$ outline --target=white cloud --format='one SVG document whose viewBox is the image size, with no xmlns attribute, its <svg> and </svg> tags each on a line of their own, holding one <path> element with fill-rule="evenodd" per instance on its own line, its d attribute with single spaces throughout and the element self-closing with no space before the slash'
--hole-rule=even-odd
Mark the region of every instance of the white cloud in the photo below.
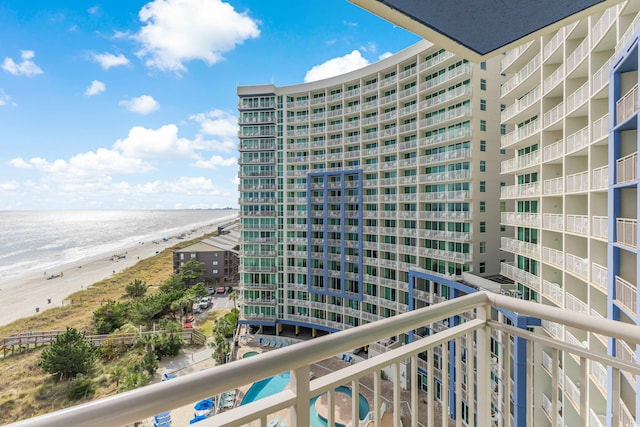
<svg viewBox="0 0 640 427">
<path fill-rule="evenodd" d="M 104 83 L 97 80 L 93 80 L 91 84 L 85 91 L 85 95 L 90 96 L 92 96 L 97 95 L 106 90 L 106 87 Z"/>
<path fill-rule="evenodd" d="M 223 53 L 233 50 L 235 46 L 245 41 L 259 36 L 258 22 L 249 17 L 246 13 L 237 13 L 231 5 L 220 0 L 155 0 L 146 4 L 139 12 L 139 18 L 144 25 L 134 37 L 142 46 L 137 55 L 146 58 L 146 65 L 157 69 L 179 73 L 187 70 L 184 63 L 193 60 L 202 60 L 209 66 L 223 60 Z"/>
<path fill-rule="evenodd" d="M 88 9 L 87 8 L 87 12 L 92 15 L 98 14 L 100 11 L 100 6 L 98 5 L 96 5 L 92 7 Z"/>
<path fill-rule="evenodd" d="M 234 157 L 230 158 L 224 158 L 215 154 L 208 159 L 209 160 L 200 158 L 190 165 L 197 167 L 208 169 L 216 169 L 220 167 L 226 167 L 233 166 L 237 164 L 237 158 Z"/>
<path fill-rule="evenodd" d="M 200 124 L 200 133 L 208 135 L 215 135 L 225 137 L 236 137 L 238 132 L 237 116 L 222 110 L 215 109 L 205 113 L 200 113 L 192 115 L 188 118 Z"/>
<path fill-rule="evenodd" d="M 9 164 L 14 167 L 20 169 L 28 169 L 33 168 L 33 166 L 21 158 L 15 158 L 11 160 L 10 160 Z"/>
<path fill-rule="evenodd" d="M 116 55 L 111 53 L 106 52 L 101 54 L 91 53 L 91 57 L 93 61 L 99 63 L 101 67 L 105 70 L 107 70 L 113 67 L 129 65 L 130 63 L 129 59 L 125 55 L 121 54 Z"/>
<path fill-rule="evenodd" d="M 140 159 L 125 156 L 121 153 L 115 150 L 100 148 L 98 150 L 84 153 L 80 153 L 72 157 L 67 161 L 63 159 L 56 159 L 52 163 L 42 158 L 32 158 L 27 161 L 21 158 L 11 159 L 10 164 L 15 167 L 22 169 L 34 169 L 48 175 L 48 179 L 56 181 L 74 181 L 78 178 L 86 179 L 91 176 L 105 176 L 111 174 L 128 174 L 148 172 L 154 170 L 152 166 Z"/>
<path fill-rule="evenodd" d="M 9 57 L 5 57 L 4 62 L 3 60 L 2 68 L 7 72 L 14 75 L 22 75 L 30 77 L 36 75 L 43 74 L 43 72 L 32 60 L 35 55 L 34 51 L 30 50 L 21 50 L 21 57 L 22 61 L 20 63 L 16 63 L 13 59 Z"/>
<path fill-rule="evenodd" d="M 10 102 L 11 98 L 7 95 L 6 94 L 2 88 L 0 88 L 0 106 L 6 105 Z"/>
<path fill-rule="evenodd" d="M 380 55 L 379 54 L 378 60 L 382 60 L 387 58 L 393 55 L 394 54 L 390 52 L 386 52 Z"/>
<path fill-rule="evenodd" d="M 126 107 L 129 111 L 145 115 L 150 114 L 150 113 L 159 109 L 159 104 L 152 96 L 146 95 L 141 95 L 143 96 L 136 97 L 129 100 L 123 100 L 119 102 L 119 105 Z"/>
<path fill-rule="evenodd" d="M 155 130 L 137 126 L 132 128 L 126 138 L 122 140 L 117 140 L 113 148 L 123 153 L 125 156 L 137 158 L 170 158 L 181 157 L 186 158 L 194 156 L 192 142 L 187 139 L 178 137 L 178 130 L 177 126 L 170 124 Z"/>
<path fill-rule="evenodd" d="M 369 65 L 369 61 L 363 57 L 357 49 L 352 52 L 344 56 L 331 59 L 319 65 L 315 66 L 308 71 L 305 76 L 304 81 L 307 82 L 315 81 L 331 77 L 349 72 L 363 67 Z"/>
</svg>

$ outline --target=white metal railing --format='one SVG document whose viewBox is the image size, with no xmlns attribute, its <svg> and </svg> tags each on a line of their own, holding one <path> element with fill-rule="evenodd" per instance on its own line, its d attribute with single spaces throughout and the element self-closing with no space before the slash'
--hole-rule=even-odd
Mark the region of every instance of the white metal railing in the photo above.
<svg viewBox="0 0 640 427">
<path fill-rule="evenodd" d="M 596 46 L 595 45 L 600 39 L 611 25 L 615 19 L 617 15 L 618 8 L 617 5 L 605 10 L 594 26 L 592 30 L 591 36 L 592 40 L 592 45 Z"/>
<path fill-rule="evenodd" d="M 503 84 L 501 88 L 501 96 L 505 96 L 509 92 L 516 87 L 522 82 L 528 78 L 536 70 L 540 67 L 541 63 L 541 53 L 539 53 L 528 63 L 515 75 L 510 79 Z"/>
<path fill-rule="evenodd" d="M 592 94 L 595 94 L 606 85 L 608 84 L 609 80 L 609 70 L 611 63 L 612 59 L 608 59 L 603 65 L 600 69 L 596 71 L 591 80 L 592 82 Z"/>
<path fill-rule="evenodd" d="M 560 214 L 544 213 L 543 216 L 543 227 L 546 228 L 559 231 L 563 231 L 564 227 L 564 215 Z"/>
<path fill-rule="evenodd" d="M 566 256 L 565 265 L 567 270 L 579 276 L 584 278 L 588 278 L 589 264 L 588 259 L 584 259 L 579 257 L 572 254 L 567 253 Z"/>
<path fill-rule="evenodd" d="M 542 256 L 543 261 L 545 262 L 562 268 L 564 265 L 564 252 L 559 250 L 547 247 L 543 247 Z"/>
<path fill-rule="evenodd" d="M 591 276 L 591 282 L 601 289 L 606 292 L 608 289 L 608 268 L 600 265 L 596 263 L 592 263 Z"/>
<path fill-rule="evenodd" d="M 592 190 L 607 189 L 608 187 L 608 182 L 609 178 L 608 176 L 609 170 L 607 165 L 596 168 L 592 170 Z"/>
<path fill-rule="evenodd" d="M 589 81 L 587 81 L 580 87 L 575 91 L 568 96 L 566 101 L 567 109 L 567 113 L 571 112 L 581 105 L 587 100 L 589 96 L 589 92 L 590 88 Z"/>
<path fill-rule="evenodd" d="M 512 145 L 531 136 L 540 131 L 541 120 L 535 120 L 516 129 L 508 134 L 501 137 L 501 148 L 507 148 Z"/>
<path fill-rule="evenodd" d="M 560 102 L 559 104 L 554 107 L 550 110 L 544 113 L 543 119 L 543 123 L 544 127 L 546 127 L 556 122 L 561 119 L 564 115 L 564 102 Z"/>
<path fill-rule="evenodd" d="M 583 192 L 589 190 L 589 180 L 588 171 L 582 172 L 566 176 L 566 193 L 579 192 Z"/>
<path fill-rule="evenodd" d="M 615 285 L 616 293 L 615 300 L 626 308 L 635 317 L 637 314 L 637 287 L 626 280 L 616 275 L 615 278 Z"/>
<path fill-rule="evenodd" d="M 569 154 L 579 150 L 589 145 L 589 130 L 588 126 L 587 126 L 570 135 L 566 139 L 566 154 Z"/>
<path fill-rule="evenodd" d="M 508 51 L 501 61 L 501 72 L 504 72 L 527 48 L 533 44 L 533 40 L 523 44 L 515 48 Z"/>
<path fill-rule="evenodd" d="M 608 121 L 610 115 L 606 114 L 601 117 L 595 121 L 594 121 L 592 129 L 593 129 L 592 134 L 592 141 L 596 141 L 603 137 L 608 136 L 608 129 L 609 125 Z"/>
<path fill-rule="evenodd" d="M 501 174 L 511 173 L 518 170 L 525 168 L 532 167 L 539 165 L 541 158 L 541 152 L 538 150 L 532 152 L 506 160 L 501 162 Z"/>
<path fill-rule="evenodd" d="M 563 290 L 558 284 L 550 282 L 546 280 L 543 280 L 542 290 L 542 294 L 546 297 L 554 302 L 557 306 L 561 308 L 564 306 L 563 301 Z"/>
<path fill-rule="evenodd" d="M 560 83 L 564 78 L 565 64 L 563 63 L 550 75 L 544 79 L 543 84 L 543 91 L 545 95 L 552 89 Z"/>
<path fill-rule="evenodd" d="M 503 250 L 527 256 L 536 258 L 540 258 L 541 254 L 541 247 L 540 245 L 518 240 L 511 238 L 505 237 L 501 237 L 501 250 Z"/>
<path fill-rule="evenodd" d="M 601 238 L 606 240 L 608 237 L 608 217 L 604 216 L 592 216 L 592 225 L 591 234 L 595 237 Z"/>
<path fill-rule="evenodd" d="M 637 247 L 637 219 L 627 218 L 616 218 L 616 242 L 629 246 L 634 248 Z"/>
<path fill-rule="evenodd" d="M 334 388 L 343 385 L 351 386 L 353 396 L 360 394 L 362 377 L 373 374 L 371 418 L 378 421 L 383 414 L 381 370 L 389 372 L 393 382 L 391 399 L 384 404 L 391 425 L 399 427 L 408 419 L 412 425 L 435 425 L 436 397 L 419 391 L 418 366 L 433 366 L 436 353 L 441 360 L 450 360 L 458 370 L 464 369 L 472 386 L 466 388 L 470 401 L 478 403 L 469 412 L 469 425 L 491 426 L 491 369 L 499 377 L 503 371 L 491 366 L 492 349 L 489 342 L 493 331 L 500 331 L 506 343 L 514 336 L 518 336 L 537 346 L 567 353 L 577 357 L 586 373 L 590 364 L 599 363 L 617 377 L 624 371 L 634 376 L 640 374 L 640 369 L 628 344 L 640 344 L 640 326 L 604 319 L 594 322 L 591 316 L 491 293 L 479 292 L 330 335 L 282 348 L 213 368 L 196 372 L 166 381 L 27 420 L 18 424 L 24 427 L 112 426 L 130 424 L 174 408 L 190 405 L 199 400 L 220 394 L 287 371 L 291 372 L 291 387 L 273 395 L 210 417 L 197 423 L 203 427 L 245 425 L 254 421 L 264 427 L 275 411 L 288 411 L 288 424 L 294 427 L 308 425 L 310 412 L 309 402 L 312 397 L 329 393 L 328 414 L 334 414 L 336 410 Z M 471 310 L 476 310 L 476 318 L 434 334 L 414 341 L 316 378 L 311 379 L 310 370 L 312 364 L 385 339 Z M 490 320 L 489 312 L 493 307 L 541 319 L 546 330 L 554 324 L 566 326 L 615 338 L 618 357 L 608 356 L 581 346 L 557 340 Z M 540 393 L 546 415 L 555 426 L 560 419 L 558 395 L 554 392 L 550 400 L 544 391 L 529 383 L 527 393 Z M 569 375 L 553 365 L 553 360 L 547 355 L 544 365 L 556 371 L 569 396 L 579 404 L 580 394 L 576 382 L 583 379 Z M 619 400 L 610 401 L 615 426 L 624 421 L 635 425 L 635 419 Z M 450 345 L 458 346 L 473 341 L 475 364 L 463 360 L 461 351 L 449 352 Z M 448 390 L 450 383 L 461 394 L 461 382 L 452 383 L 446 374 L 438 379 L 443 390 Z M 409 388 L 408 413 L 401 410 L 401 387 Z M 435 390 L 434 375 L 428 379 L 428 390 Z M 359 416 L 358 405 L 352 405 L 351 414 L 353 418 Z M 440 403 L 445 407 L 449 404 L 445 393 Z M 544 421 L 531 418 L 533 425 L 541 425 Z M 425 418 L 418 420 L 419 405 Z M 513 385 L 510 379 L 506 379 L 507 384 Z"/>
<path fill-rule="evenodd" d="M 543 182 L 543 194 L 545 195 L 564 194 L 564 177 L 558 177 L 556 178 L 548 179 Z"/>
<path fill-rule="evenodd" d="M 619 39 L 616 45 L 616 55 L 618 55 L 621 51 L 631 39 L 640 27 L 640 15 L 636 15 L 634 19 L 631 24 L 624 33 Z"/>
<path fill-rule="evenodd" d="M 544 59 L 548 59 L 551 54 L 558 48 L 564 39 L 565 29 L 561 27 L 554 35 L 544 47 L 543 49 Z"/>
<path fill-rule="evenodd" d="M 539 182 L 534 182 L 525 184 L 501 187 L 501 198 L 533 197 L 540 196 L 540 186 Z"/>
<path fill-rule="evenodd" d="M 566 64 L 567 73 L 570 73 L 586 56 L 589 50 L 589 38 L 587 37 L 581 42 L 571 54 L 567 57 Z"/>
<path fill-rule="evenodd" d="M 566 308 L 575 312 L 581 313 L 587 315 L 591 314 L 590 313 L 588 305 L 570 293 L 568 291 L 565 295 L 565 308 Z"/>
<path fill-rule="evenodd" d="M 638 108 L 638 86 L 637 84 L 631 89 L 623 96 L 616 102 L 616 124 L 619 124 L 623 122 L 635 112 Z"/>
<path fill-rule="evenodd" d="M 543 148 L 543 161 L 547 162 L 556 159 L 560 157 L 564 154 L 564 140 L 559 140 Z"/>
<path fill-rule="evenodd" d="M 637 152 L 635 152 L 623 157 L 616 160 L 616 182 L 617 184 L 633 181 L 637 179 Z"/>
<path fill-rule="evenodd" d="M 566 231 L 581 234 L 585 234 L 585 235 L 589 233 L 589 216 L 583 215 L 574 215 L 568 214 L 566 217 Z"/>
<path fill-rule="evenodd" d="M 501 212 L 501 223 L 508 225 L 519 226 L 536 227 L 540 227 L 541 223 L 541 218 L 540 214 L 536 213 L 522 212 Z"/>
</svg>

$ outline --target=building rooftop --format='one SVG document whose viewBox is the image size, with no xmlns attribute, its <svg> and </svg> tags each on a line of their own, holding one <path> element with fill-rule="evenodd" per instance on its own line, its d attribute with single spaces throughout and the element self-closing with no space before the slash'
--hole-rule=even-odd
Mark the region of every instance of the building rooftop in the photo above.
<svg viewBox="0 0 640 427">
<path fill-rule="evenodd" d="M 506 1 L 484 0 L 443 1 L 437 0 L 348 0 L 351 2 L 439 46 L 464 57 L 474 62 L 478 62 L 540 36 L 542 33 L 554 31 L 571 22 L 612 6 L 622 0 L 575 0 L 569 1 L 539 0 L 534 3 L 524 0 L 510 0 Z"/>
</svg>

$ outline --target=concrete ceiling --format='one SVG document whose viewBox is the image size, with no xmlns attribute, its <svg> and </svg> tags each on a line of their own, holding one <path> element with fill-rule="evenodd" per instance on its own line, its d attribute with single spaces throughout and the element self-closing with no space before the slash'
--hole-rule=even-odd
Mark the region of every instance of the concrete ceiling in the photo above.
<svg viewBox="0 0 640 427">
<path fill-rule="evenodd" d="M 539 36 L 546 31 L 553 31 L 571 22 L 619 3 L 623 0 L 380 0 L 348 0 L 351 2 L 437 45 L 474 62 L 479 62 Z"/>
</svg>

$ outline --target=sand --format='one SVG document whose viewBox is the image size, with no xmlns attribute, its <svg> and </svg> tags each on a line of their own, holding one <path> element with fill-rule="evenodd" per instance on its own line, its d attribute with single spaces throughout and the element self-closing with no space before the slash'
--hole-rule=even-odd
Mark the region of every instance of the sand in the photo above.
<svg viewBox="0 0 640 427">
<path fill-rule="evenodd" d="M 134 265 L 140 260 L 151 257 L 181 241 L 174 236 L 165 241 L 162 240 L 163 236 L 158 236 L 154 244 L 154 239 L 136 243 L 130 247 L 121 249 L 119 253 L 126 253 L 126 258 L 113 259 L 113 253 L 106 253 L 56 267 L 45 272 L 0 281 L 0 298 L 3 308 L 0 312 L 0 325 L 4 325 L 16 320 L 33 315 L 47 309 L 64 305 L 66 297 L 74 293 L 84 289 L 125 269 Z M 183 230 L 187 233 L 186 239 L 193 239 L 215 231 L 219 225 L 230 221 L 226 219 L 199 228 L 192 232 L 188 229 Z M 59 277 L 48 279 L 51 275 L 59 275 Z"/>
</svg>

